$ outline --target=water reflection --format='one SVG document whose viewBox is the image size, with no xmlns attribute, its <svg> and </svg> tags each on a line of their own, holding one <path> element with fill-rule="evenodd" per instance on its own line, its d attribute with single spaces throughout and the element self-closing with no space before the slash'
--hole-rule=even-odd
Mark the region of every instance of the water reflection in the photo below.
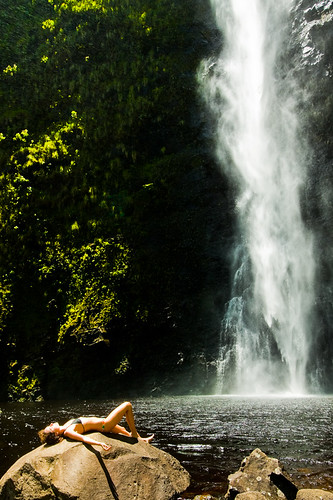
<svg viewBox="0 0 333 500">
<path fill-rule="evenodd" d="M 151 398 L 133 400 L 138 429 L 144 434 L 154 432 L 156 437 L 154 445 L 170 453 L 181 461 L 192 477 L 192 484 L 186 498 L 191 498 L 196 493 L 210 492 L 221 496 L 225 493 L 228 474 L 238 469 L 242 459 L 258 446 L 269 455 L 279 458 L 295 481 L 300 481 L 304 486 L 325 488 L 333 491 L 333 454 L 332 421 L 333 397 L 319 397 L 291 399 L 277 398 L 265 399 L 226 397 L 197 397 Z M 13 403 L 0 405 L 0 423 L 1 427 L 0 448 L 1 453 L 0 476 L 21 456 L 39 445 L 36 431 L 52 421 L 63 422 L 74 416 L 85 415 L 105 415 L 121 401 L 104 401 L 57 402 L 45 403 Z"/>
</svg>

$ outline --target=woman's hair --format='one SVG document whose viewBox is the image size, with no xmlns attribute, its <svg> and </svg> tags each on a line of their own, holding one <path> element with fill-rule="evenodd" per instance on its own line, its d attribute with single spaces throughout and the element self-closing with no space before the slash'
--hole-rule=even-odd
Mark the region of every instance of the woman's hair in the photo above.
<svg viewBox="0 0 333 500">
<path fill-rule="evenodd" d="M 46 432 L 45 429 L 43 429 L 38 432 L 38 435 L 40 439 L 42 444 L 53 445 L 58 443 L 63 440 L 63 438 L 55 433 L 51 431 L 52 432 Z"/>
</svg>

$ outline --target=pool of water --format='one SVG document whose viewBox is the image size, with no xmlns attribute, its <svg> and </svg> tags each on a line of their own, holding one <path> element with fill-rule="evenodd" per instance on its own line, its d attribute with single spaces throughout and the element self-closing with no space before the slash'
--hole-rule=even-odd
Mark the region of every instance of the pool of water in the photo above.
<svg viewBox="0 0 333 500">
<path fill-rule="evenodd" d="M 191 474 L 192 480 L 191 486 L 181 498 L 190 499 L 197 494 L 210 493 L 222 498 L 227 490 L 227 476 L 239 468 L 242 459 L 257 447 L 270 456 L 278 458 L 296 483 L 304 487 L 316 487 L 333 491 L 333 444 L 332 429 L 333 397 L 267 398 L 250 398 L 233 396 L 185 396 L 183 397 L 145 398 L 132 400 L 138 429 L 143 434 L 155 432 L 154 445 L 175 456 Z M 0 404 L 0 425 L 1 429 L 0 446 L 1 457 L 0 476 L 21 456 L 39 445 L 37 431 L 53 420 L 62 423 L 73 416 L 88 415 L 104 416 L 121 401 L 91 401 L 28 403 L 10 403 Z"/>
</svg>

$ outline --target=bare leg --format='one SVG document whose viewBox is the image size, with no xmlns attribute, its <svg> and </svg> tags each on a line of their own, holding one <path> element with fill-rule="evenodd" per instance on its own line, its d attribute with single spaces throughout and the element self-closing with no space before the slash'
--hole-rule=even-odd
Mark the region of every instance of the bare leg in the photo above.
<svg viewBox="0 0 333 500">
<path fill-rule="evenodd" d="M 104 421 L 104 428 L 106 432 L 112 432 L 112 429 L 116 427 L 125 415 L 126 420 L 131 432 L 130 436 L 147 442 L 150 442 L 153 438 L 153 436 L 149 436 L 148 438 L 141 438 L 135 426 L 134 416 L 131 402 L 124 402 L 112 411 Z"/>
<path fill-rule="evenodd" d="M 131 433 L 129 432 L 123 427 L 119 425 L 117 425 L 111 429 L 111 432 L 117 434 L 121 434 L 126 436 L 131 437 Z"/>
</svg>

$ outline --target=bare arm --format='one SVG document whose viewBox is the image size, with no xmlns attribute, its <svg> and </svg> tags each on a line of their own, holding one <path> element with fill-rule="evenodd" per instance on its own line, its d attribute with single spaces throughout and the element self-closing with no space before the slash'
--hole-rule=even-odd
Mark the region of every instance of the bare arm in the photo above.
<svg viewBox="0 0 333 500">
<path fill-rule="evenodd" d="M 83 435 L 69 428 L 64 432 L 64 436 L 78 441 L 83 442 L 86 444 L 101 446 L 104 450 L 108 451 L 111 447 L 111 445 L 107 445 L 106 443 L 100 442 L 97 441 L 89 437 L 90 436 Z"/>
</svg>

